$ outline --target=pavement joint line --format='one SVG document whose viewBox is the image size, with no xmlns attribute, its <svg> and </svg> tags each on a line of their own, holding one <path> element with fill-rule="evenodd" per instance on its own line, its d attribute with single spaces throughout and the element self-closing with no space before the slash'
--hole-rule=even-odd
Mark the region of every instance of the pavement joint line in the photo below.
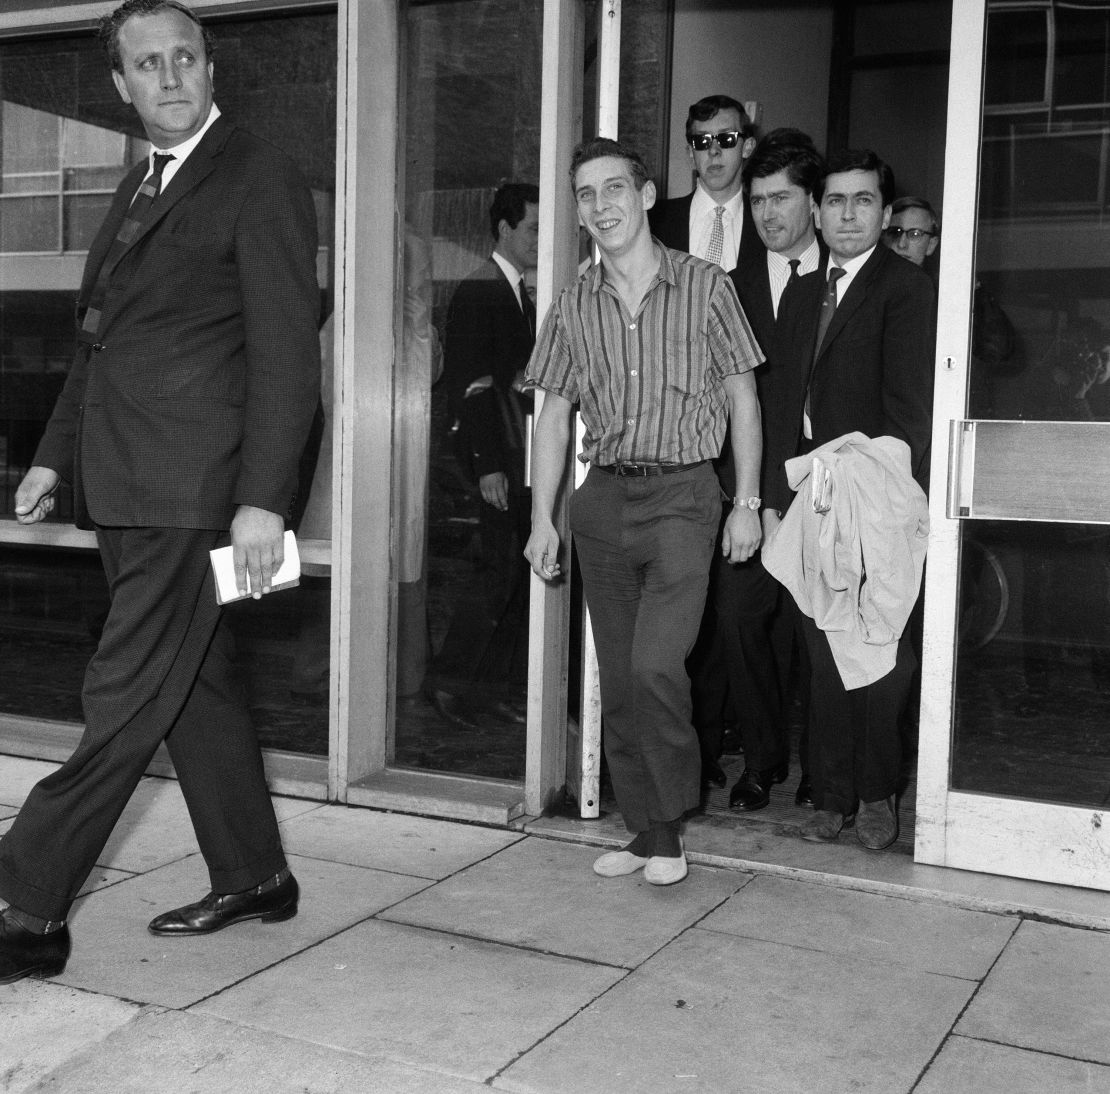
<svg viewBox="0 0 1110 1094">
<path fill-rule="evenodd" d="M 1038 1047 L 999 1040 L 987 1037 L 977 1037 L 953 1032 L 949 1035 L 954 1039 L 993 1045 L 997 1047 L 1006 1048 L 1067 1061 L 1095 1066 L 1110 1073 L 1110 1065 L 1107 1061 L 1087 1057 L 1070 1055 L 1066 1053 Z"/>
</svg>

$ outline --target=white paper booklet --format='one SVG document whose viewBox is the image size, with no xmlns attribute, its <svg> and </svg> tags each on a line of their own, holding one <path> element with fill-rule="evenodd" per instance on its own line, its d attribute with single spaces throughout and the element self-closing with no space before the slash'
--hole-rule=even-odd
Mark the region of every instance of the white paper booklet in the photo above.
<svg viewBox="0 0 1110 1094">
<path fill-rule="evenodd" d="M 217 602 L 222 605 L 244 598 L 239 592 L 236 584 L 233 557 L 233 549 L 231 545 L 210 551 L 212 569 L 215 577 Z M 288 529 L 284 534 L 284 562 L 272 579 L 271 584 L 271 592 L 299 585 L 300 575 L 300 559 L 294 532 Z M 247 577 L 248 592 L 245 596 L 251 596 L 249 573 Z"/>
</svg>

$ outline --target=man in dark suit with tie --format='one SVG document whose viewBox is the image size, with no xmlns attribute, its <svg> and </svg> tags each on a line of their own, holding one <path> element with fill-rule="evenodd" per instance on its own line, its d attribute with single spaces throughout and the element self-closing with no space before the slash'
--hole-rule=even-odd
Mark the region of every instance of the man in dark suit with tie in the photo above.
<svg viewBox="0 0 1110 1094">
<path fill-rule="evenodd" d="M 776 334 L 775 361 L 783 367 L 782 383 L 766 407 L 769 460 L 773 474 L 766 488 L 765 526 L 770 535 L 792 498 L 784 469 L 785 461 L 853 431 L 902 439 L 910 448 L 912 472 L 922 482 L 931 432 L 934 291 L 931 279 L 917 267 L 878 242 L 891 217 L 894 183 L 891 169 L 870 150 L 844 152 L 832 158 L 818 190 L 818 225 L 830 252 L 827 264 L 789 288 L 782 298 Z M 811 702 L 808 751 L 817 811 L 801 830 L 805 839 L 834 841 L 843 827 L 854 822 L 861 844 L 880 850 L 897 839 L 896 791 L 900 768 L 899 720 L 912 679 L 914 659 L 906 633 L 901 637 L 895 669 L 873 684 L 849 691 L 844 688 L 826 636 L 808 616 L 799 616 L 811 662 Z"/>
<path fill-rule="evenodd" d="M 511 721 L 524 722 L 524 705 L 507 695 L 494 696 L 468 686 L 476 682 L 523 682 L 526 666 L 528 568 L 521 555 L 530 530 L 531 496 L 525 484 L 525 432 L 532 399 L 521 391 L 524 369 L 535 341 L 535 308 L 523 279 L 537 264 L 539 189 L 529 183 L 508 183 L 498 188 L 488 213 L 494 245 L 491 256 L 459 284 L 451 300 L 446 321 L 444 373 L 450 416 L 458 428 L 457 451 L 480 492 L 481 588 L 477 597 L 463 594 L 435 665 L 439 678 L 430 695 L 440 713 L 465 729 L 477 726 L 483 708 Z"/>
<path fill-rule="evenodd" d="M 315 213 L 310 191 L 288 157 L 222 118 L 212 99 L 213 42 L 190 9 L 174 0 L 129 0 L 101 21 L 101 35 L 119 94 L 135 108 L 156 153 L 124 177 L 89 255 L 79 299 L 79 345 L 67 382 L 16 499 L 17 519 L 30 524 L 49 513 L 60 478 L 72 478 L 77 523 L 95 530 L 110 589 L 111 607 L 83 685 L 85 732 L 72 758 L 34 787 L 0 847 L 0 982 L 62 972 L 70 952 L 67 914 L 159 743 L 167 744 L 209 873 L 212 891 L 200 901 L 157 916 L 148 929 L 165 937 L 208 933 L 245 920 L 279 921 L 297 914 L 298 889 L 286 863 L 227 623 L 216 601 L 208 550 L 231 541 L 239 590 L 261 597 L 282 562 L 284 521 L 296 487 L 298 461 L 318 401 L 319 367 Z"/>
<path fill-rule="evenodd" d="M 730 565 L 718 559 L 713 584 L 716 625 L 730 690 L 738 706 L 740 736 L 746 767 L 730 792 L 729 807 L 744 811 L 759 810 L 769 803 L 771 785 L 786 778 L 791 745 L 782 699 L 793 646 L 793 613 L 778 619 L 780 585 L 764 568 L 758 553 L 745 563 Z M 779 303 L 788 284 L 818 268 L 822 253 L 813 222 L 816 206 L 813 194 L 823 176 L 824 162 L 809 136 L 795 129 L 781 128 L 762 137 L 744 166 L 742 177 L 754 227 L 767 250 L 755 261 L 741 261 L 730 274 L 743 309 L 768 359 L 756 377 L 761 407 L 777 398 L 776 385 L 782 371 L 772 357 Z M 731 498 L 735 493 L 729 460 L 717 462 L 723 491 Z M 799 804 L 809 804 L 810 796 L 803 745 L 802 775 L 796 797 Z M 773 470 L 765 458 L 760 492 L 766 495 Z"/>
<path fill-rule="evenodd" d="M 725 94 L 704 97 L 690 106 L 685 126 L 686 147 L 697 180 L 695 188 L 689 195 L 657 203 L 649 212 L 650 231 L 666 246 L 712 261 L 728 272 L 740 266 L 753 269 L 764 261 L 765 248 L 752 223 L 742 184 L 742 169 L 756 144 L 755 128 L 742 103 Z M 714 616 L 715 591 L 723 563 L 715 558 L 702 626 L 688 665 L 692 683 L 695 722 L 701 747 L 703 784 L 725 785 L 727 779 L 719 761 L 723 749 L 724 723 L 729 717 L 729 679 Z M 731 466 L 731 455 L 726 446 L 716 466 L 726 469 Z"/>
<path fill-rule="evenodd" d="M 658 203 L 649 213 L 650 230 L 664 245 L 716 263 L 728 272 L 742 262 L 762 259 L 764 246 L 751 224 L 750 214 L 743 193 L 741 171 L 756 142 L 756 128 L 740 102 L 726 95 L 712 95 L 699 100 L 689 108 L 685 129 L 686 146 L 697 180 L 695 188 L 690 194 Z"/>
</svg>

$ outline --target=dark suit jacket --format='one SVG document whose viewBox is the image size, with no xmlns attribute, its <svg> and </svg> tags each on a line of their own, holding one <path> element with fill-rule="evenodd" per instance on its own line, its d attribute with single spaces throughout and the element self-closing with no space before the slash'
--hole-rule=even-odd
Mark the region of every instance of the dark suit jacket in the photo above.
<svg viewBox="0 0 1110 1094">
<path fill-rule="evenodd" d="M 320 373 L 318 336 L 319 296 L 315 270 L 317 239 L 315 212 L 309 189 L 289 157 L 221 117 L 215 122 L 149 210 L 139 234 L 114 265 L 94 348 L 81 346 L 33 462 L 73 480 L 78 525 L 227 529 L 238 505 L 247 504 L 285 515 L 295 492 L 299 458 L 317 405 Z M 147 167 L 144 161 L 123 179 L 89 254 L 78 304 L 80 322 L 102 264 Z"/>
<path fill-rule="evenodd" d="M 686 196 L 659 202 L 649 211 L 649 223 L 652 233 L 666 246 L 689 253 L 689 214 L 694 192 Z M 743 213 L 743 224 L 737 266 L 752 264 L 765 257 L 766 249 L 754 226 L 746 197 L 742 203 Z"/>
<path fill-rule="evenodd" d="M 511 389 L 515 377 L 527 364 L 534 342 L 534 334 L 511 286 L 497 263 L 491 257 L 459 284 L 451 300 L 447 316 L 444 356 L 444 376 L 452 421 L 459 421 L 461 453 L 475 477 L 499 471 L 509 474 L 511 487 L 518 489 L 523 486 L 523 415 L 528 405 Z M 487 392 L 464 397 L 470 383 L 489 374 L 494 384 Z"/>
<path fill-rule="evenodd" d="M 769 427 L 771 472 L 766 504 L 785 511 L 792 498 L 783 467 L 785 460 L 855 430 L 872 437 L 891 435 L 908 442 L 913 472 L 920 482 L 927 473 L 926 457 L 931 441 L 935 293 L 931 279 L 920 269 L 880 244 L 857 274 L 838 305 L 815 361 L 814 346 L 825 282 L 824 268 L 799 280 L 784 293 L 780 305 L 773 357 L 782 367 L 782 384 L 764 411 L 774 417 Z M 802 421 L 807 385 L 809 389 L 813 440 L 803 438 Z"/>
</svg>

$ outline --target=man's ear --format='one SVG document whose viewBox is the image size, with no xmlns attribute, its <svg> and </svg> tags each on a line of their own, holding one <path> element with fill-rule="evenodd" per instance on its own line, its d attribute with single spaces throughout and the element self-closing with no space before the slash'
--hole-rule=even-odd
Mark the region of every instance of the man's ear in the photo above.
<svg viewBox="0 0 1110 1094">
<path fill-rule="evenodd" d="M 126 86 L 126 82 L 122 74 L 114 68 L 111 72 L 112 79 L 123 101 L 130 105 L 132 101 Z"/>
<path fill-rule="evenodd" d="M 742 160 L 747 160 L 751 155 L 757 142 L 754 137 L 750 136 L 744 140 L 741 149 L 741 156 Z"/>
<path fill-rule="evenodd" d="M 884 230 L 889 226 L 892 214 L 892 205 L 886 205 L 883 210 L 882 229 Z"/>
<path fill-rule="evenodd" d="M 655 205 L 657 198 L 657 192 L 656 187 L 653 181 L 649 180 L 645 182 L 641 192 L 644 211 L 649 210 Z"/>
<path fill-rule="evenodd" d="M 938 246 L 939 240 L 938 236 L 931 236 L 926 251 L 926 255 L 927 257 L 932 255 Z"/>
</svg>

